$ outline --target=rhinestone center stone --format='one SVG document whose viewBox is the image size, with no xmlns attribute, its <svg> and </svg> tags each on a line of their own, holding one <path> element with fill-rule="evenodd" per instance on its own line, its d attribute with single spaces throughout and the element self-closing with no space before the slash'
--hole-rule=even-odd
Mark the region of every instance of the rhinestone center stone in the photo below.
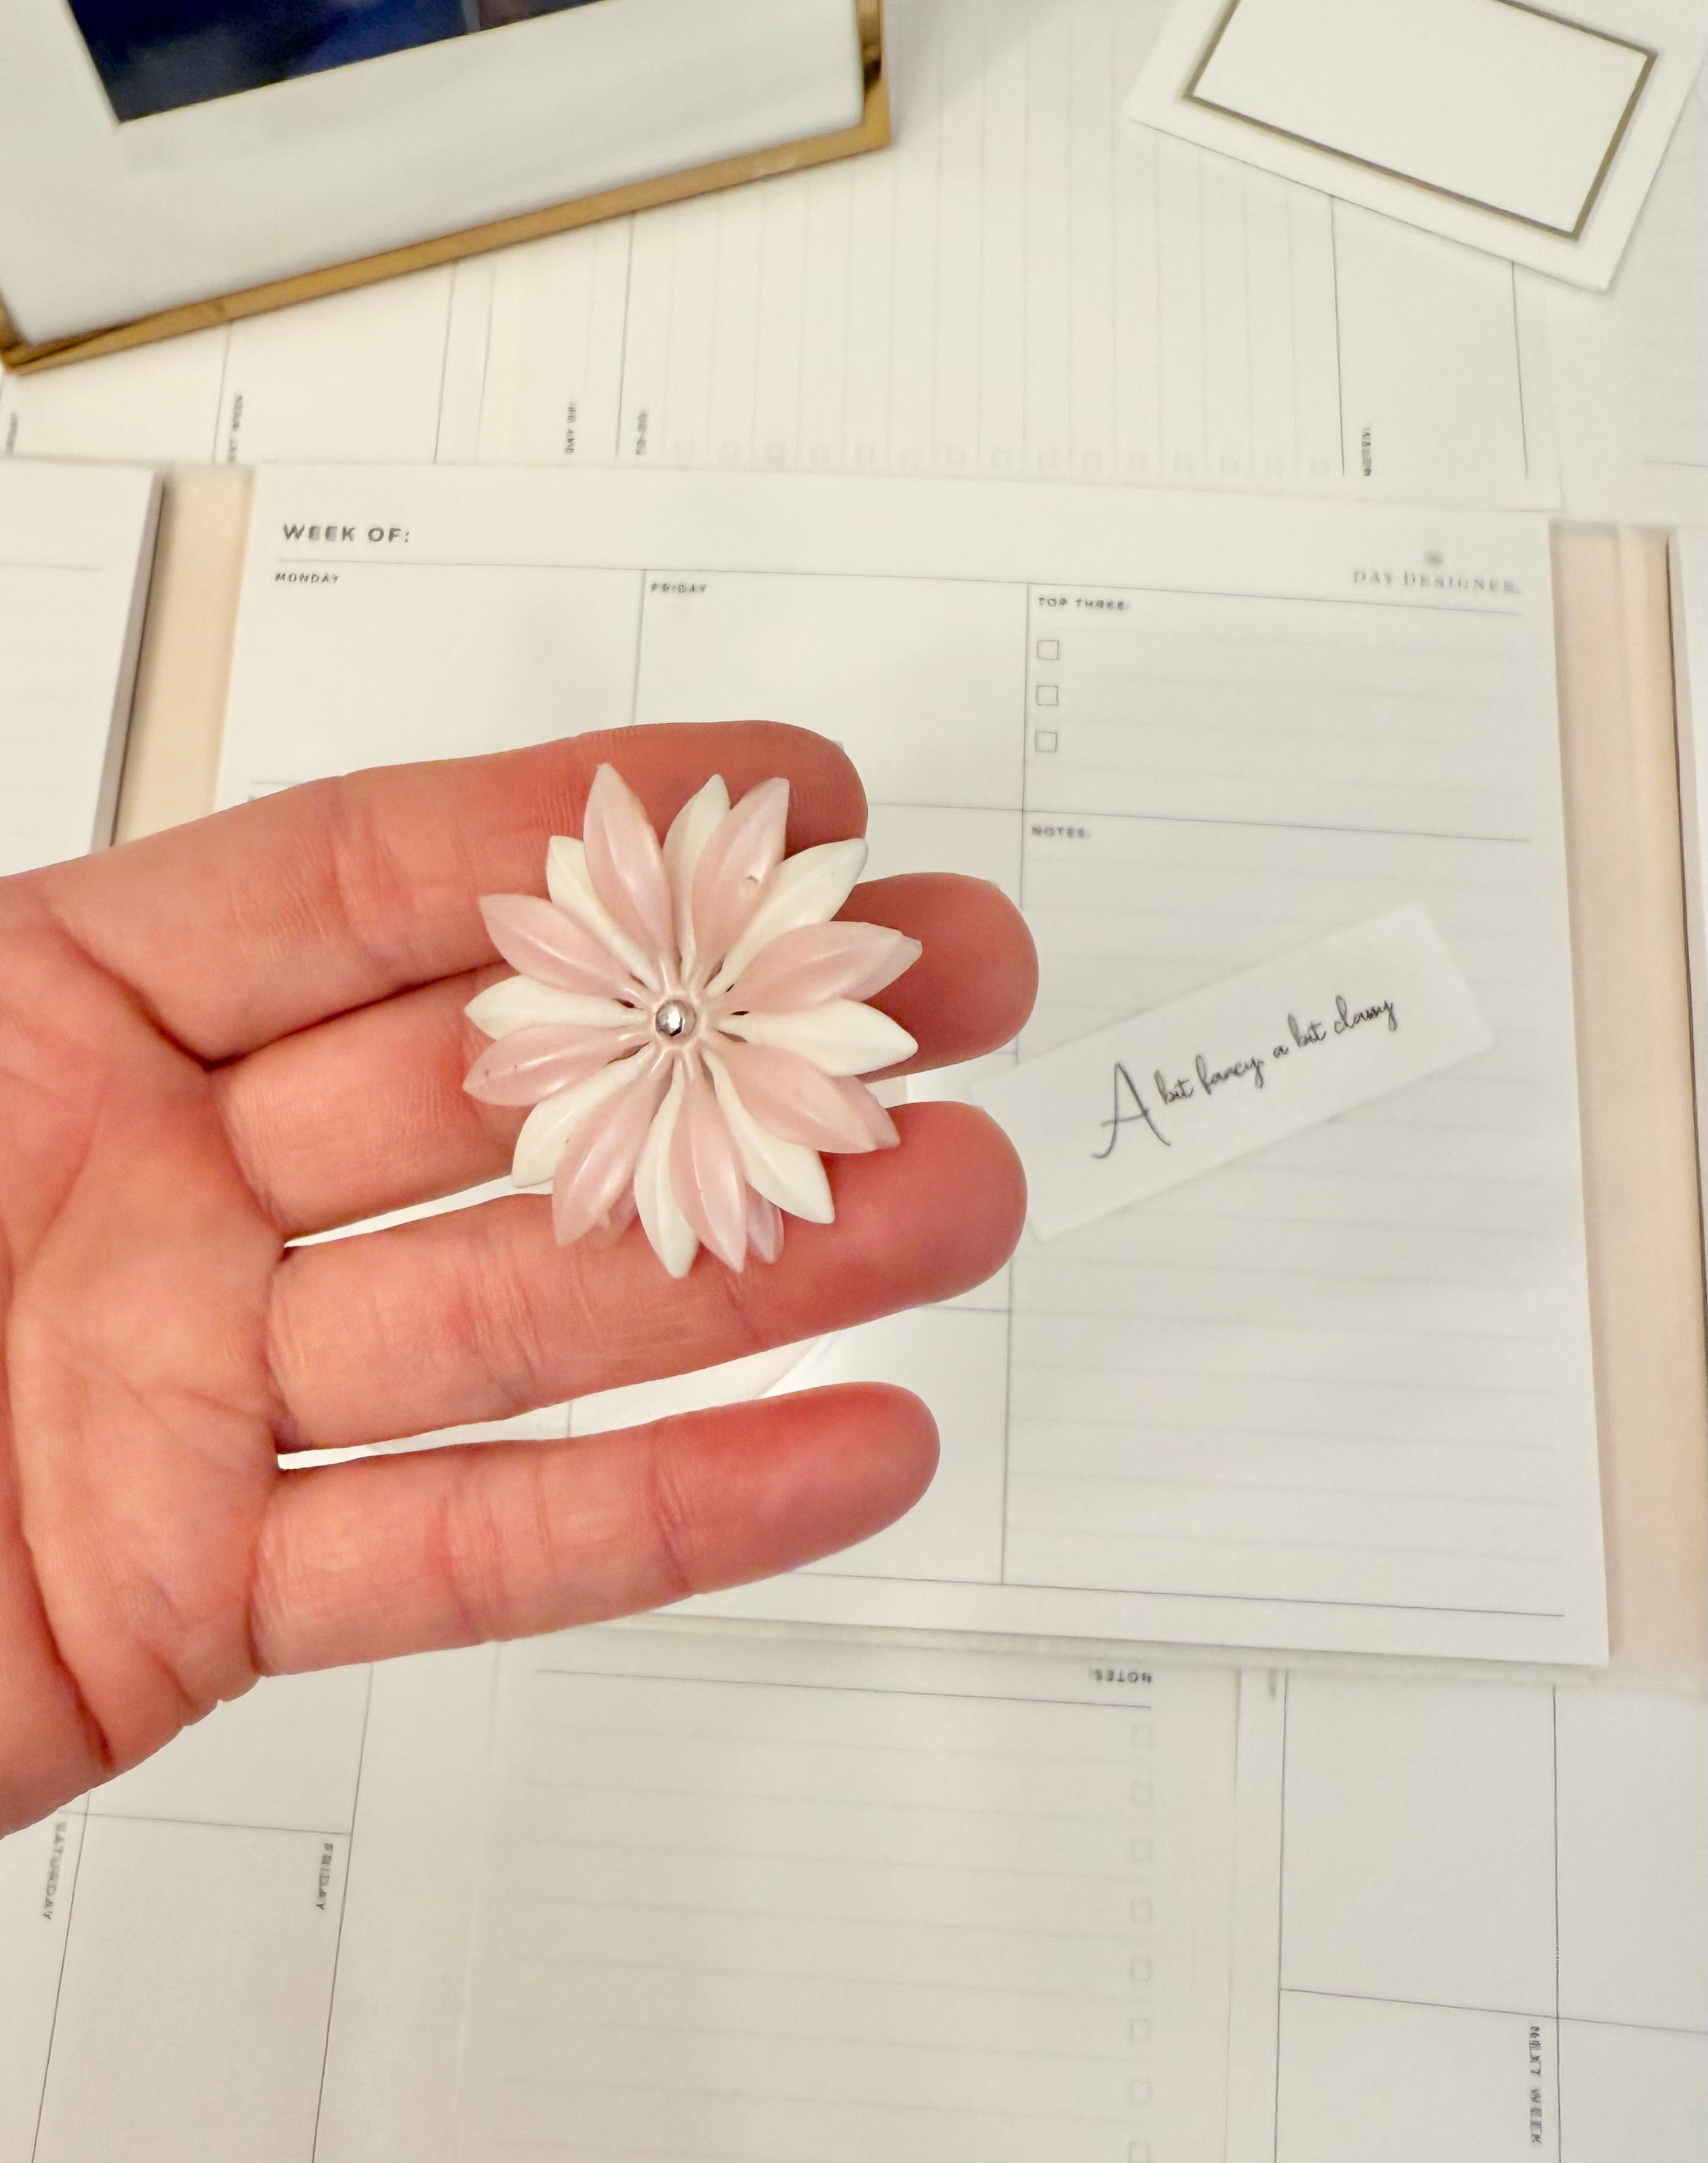
<svg viewBox="0 0 1708 2163">
<path fill-rule="evenodd" d="M 656 1009 L 653 1019 L 655 1031 L 661 1039 L 670 1043 L 678 1042 L 689 1034 L 694 1024 L 695 1016 L 693 1009 L 685 1000 L 673 997 L 664 1000 Z"/>
</svg>

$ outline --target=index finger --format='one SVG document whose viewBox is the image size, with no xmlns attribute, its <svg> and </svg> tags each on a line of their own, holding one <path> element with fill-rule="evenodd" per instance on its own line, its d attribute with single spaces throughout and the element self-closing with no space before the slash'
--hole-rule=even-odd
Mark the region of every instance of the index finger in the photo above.
<svg viewBox="0 0 1708 2163">
<path fill-rule="evenodd" d="M 36 876 L 37 890 L 64 930 L 101 966 L 136 988 L 165 1029 L 202 1060 L 223 1061 L 334 1014 L 491 959 L 490 944 L 474 902 L 482 893 L 541 891 L 549 837 L 579 832 L 587 793 L 600 763 L 616 764 L 660 829 L 714 772 L 737 794 L 776 775 L 790 781 L 787 847 L 792 850 L 864 833 L 866 799 L 855 768 L 840 747 L 804 729 L 757 722 L 658 725 L 591 734 L 515 752 L 356 772 L 301 787 Z"/>
</svg>

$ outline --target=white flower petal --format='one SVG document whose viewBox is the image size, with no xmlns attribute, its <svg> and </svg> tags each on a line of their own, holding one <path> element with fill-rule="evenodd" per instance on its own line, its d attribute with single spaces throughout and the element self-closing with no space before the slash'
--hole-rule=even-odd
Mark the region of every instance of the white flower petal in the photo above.
<svg viewBox="0 0 1708 2163">
<path fill-rule="evenodd" d="M 699 1244 L 677 1200 L 669 1174 L 670 1144 L 685 1092 L 684 1075 L 679 1063 L 664 1101 L 654 1116 L 637 1163 L 633 1186 L 637 1212 L 648 1239 L 671 1277 L 679 1279 L 687 1275 Z"/>
<path fill-rule="evenodd" d="M 728 952 L 715 984 L 720 990 L 732 984 L 748 960 L 773 939 L 799 926 L 828 922 L 843 904 L 863 870 L 867 856 L 867 843 L 858 838 L 811 847 L 785 859 L 777 868 L 751 921 Z"/>
<path fill-rule="evenodd" d="M 520 1189 L 539 1186 L 551 1181 L 566 1143 L 579 1124 L 595 1109 L 642 1075 L 650 1067 L 655 1055 L 650 1047 L 604 1068 L 584 1080 L 542 1100 L 529 1114 L 517 1138 L 511 1168 L 512 1183 Z"/>
<path fill-rule="evenodd" d="M 909 1033 L 875 1008 L 850 1000 L 836 1000 L 797 1012 L 780 1014 L 754 1013 L 725 1019 L 719 1025 L 726 1033 L 752 1043 L 773 1045 L 799 1054 L 830 1075 L 852 1076 L 890 1066 L 912 1055 L 918 1046 Z"/>
<path fill-rule="evenodd" d="M 497 1039 L 524 1028 L 563 1024 L 616 1028 L 632 1025 L 638 1018 L 635 1010 L 618 1001 L 563 991 L 519 975 L 496 982 L 471 1000 L 464 1008 L 469 1019 L 488 1036 Z"/>
<path fill-rule="evenodd" d="M 713 1054 L 706 1061 L 720 1106 L 727 1122 L 749 1184 L 778 1207 L 809 1222 L 826 1223 L 834 1220 L 834 1206 L 822 1161 L 815 1150 L 783 1139 L 762 1127 L 741 1102 L 726 1071 Z"/>
<path fill-rule="evenodd" d="M 674 923 L 682 967 L 684 974 L 692 968 L 694 946 L 689 903 L 694 872 L 707 841 L 731 808 L 726 786 L 720 776 L 713 776 L 683 808 L 673 820 L 663 844 L 664 863 L 671 888 Z"/>
<path fill-rule="evenodd" d="M 616 955 L 647 985 L 658 987 L 663 980 L 658 961 L 617 925 L 596 895 L 586 865 L 584 843 L 572 837 L 553 836 L 548 846 L 547 868 L 548 891 L 553 903 L 577 919 Z"/>
</svg>

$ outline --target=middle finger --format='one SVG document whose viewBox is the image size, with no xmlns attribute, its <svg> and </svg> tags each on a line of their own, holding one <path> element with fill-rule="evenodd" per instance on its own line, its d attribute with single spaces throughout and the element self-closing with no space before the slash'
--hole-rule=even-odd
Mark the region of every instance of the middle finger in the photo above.
<svg viewBox="0 0 1708 2163">
<path fill-rule="evenodd" d="M 343 1447 L 501 1418 L 535 1406 L 708 1366 L 959 1293 L 988 1278 L 1014 1249 L 1024 1211 L 1024 1186 L 1017 1157 L 994 1123 L 967 1106 L 931 1102 L 899 1113 L 899 1149 L 831 1160 L 834 1223 L 790 1223 L 779 1259 L 736 1274 L 706 1255 L 679 1281 L 668 1278 L 637 1224 L 609 1249 L 556 1248 L 544 1198 L 521 1195 L 380 1231 L 294 1249 L 276 1277 L 270 1335 L 274 1380 L 282 1409 L 280 1442 L 289 1448 Z"/>
<path fill-rule="evenodd" d="M 524 1112 L 482 1104 L 463 1092 L 463 1079 L 486 1040 L 463 1013 L 469 998 L 501 970 L 469 972 L 402 994 L 282 1039 L 221 1071 L 216 1078 L 230 1139 L 251 1186 L 286 1237 L 298 1238 L 438 1198 L 500 1176 L 506 1168 Z M 947 875 L 917 875 L 870 882 L 856 889 L 842 914 L 850 919 L 882 924 L 919 939 L 925 951 L 910 970 L 872 1001 L 914 1035 L 920 1049 L 898 1073 L 947 1065 L 978 1055 L 1009 1040 L 1025 1019 L 1035 987 L 1035 959 L 1022 919 L 998 890 L 979 881 Z"/>
</svg>

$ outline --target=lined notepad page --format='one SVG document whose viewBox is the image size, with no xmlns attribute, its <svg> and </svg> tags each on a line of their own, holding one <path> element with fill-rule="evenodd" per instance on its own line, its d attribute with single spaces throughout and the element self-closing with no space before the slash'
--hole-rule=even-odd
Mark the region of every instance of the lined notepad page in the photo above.
<svg viewBox="0 0 1708 2163">
<path fill-rule="evenodd" d="M 1043 990 L 1021 1052 L 1040 1050 L 1412 901 L 1429 909 L 1496 1035 L 1487 1055 L 1081 1232 L 1023 1249 L 1009 1275 L 951 1307 L 852 1332 L 801 1364 L 798 1381 L 886 1375 L 922 1390 L 943 1422 L 945 1462 L 933 1493 L 893 1532 L 807 1574 L 720 1598 L 724 1611 L 839 1621 L 1593 1660 L 1605 1649 L 1546 531 L 1540 522 L 1090 490 L 651 475 L 275 470 L 259 480 L 237 642 L 221 798 L 359 764 L 504 746 L 580 728 L 770 713 L 842 741 L 867 781 L 876 872 L 940 865 L 992 876 L 1024 903 L 1041 949 Z"/>
<path fill-rule="evenodd" d="M 676 1631 L 600 1629 L 506 1650 L 485 1649 L 262 1684 L 134 1772 L 0 1847 L 0 2163 L 452 2163 L 529 2153 L 586 2162 L 716 2156 L 741 2163 L 954 2163 L 1055 2156 L 1067 2163 L 1220 2163 L 1226 2090 L 1237 1679 L 1233 1670 L 1154 1669 L 1134 1661 L 794 1643 Z"/>
<path fill-rule="evenodd" d="M 1119 120 L 1119 108 L 1163 15 L 1160 0 L 893 0 L 885 14 L 897 143 L 889 152 L 757 184 L 128 354 L 0 385 L 0 445 L 26 453 L 189 459 L 587 462 L 1011 475 L 1374 496 L 1392 501 L 1549 503 L 1555 486 L 1547 401 L 1526 383 L 1543 341 L 1541 293 L 1516 291 L 1510 267 Z"/>
<path fill-rule="evenodd" d="M 148 471 L 0 462 L 0 875 L 30 869 L 103 845 L 111 834 L 152 553 L 158 485 Z"/>
<path fill-rule="evenodd" d="M 630 1626 L 259 1684 L 137 1770 L 0 1845 L 0 2163 L 458 2163 L 531 2153 L 585 2163 L 1414 2163 L 1420 2155 L 1475 2163 L 1697 2163 L 1708 2144 L 1708 1897 L 1700 1832 L 1708 1789 L 1701 1700 L 1608 1688 L 1250 1671 L 1186 1668 L 1132 1659 L 816 1642 Z"/>
<path fill-rule="evenodd" d="M 1420 2155 L 1476 2163 L 1697 2163 L 1708 2149 L 1708 1878 L 1700 1829 L 1708 1815 L 1708 1726 L 1700 1697 L 1608 1689 L 1294 1674 L 1245 1677 L 1242 1692 L 1236 1981 L 1231 2037 L 1228 2163 L 1413 2163 Z"/>
<path fill-rule="evenodd" d="M 1071 2163 L 1221 2155 L 1231 1862 L 1233 1676 L 972 1652 L 612 1634 L 565 1638 L 509 1653 L 458 2112 L 460 2163 L 532 2153 L 595 2163 L 624 2156 L 792 2157 L 800 2163 L 1029 2163 L 1042 2154 Z"/>
</svg>

